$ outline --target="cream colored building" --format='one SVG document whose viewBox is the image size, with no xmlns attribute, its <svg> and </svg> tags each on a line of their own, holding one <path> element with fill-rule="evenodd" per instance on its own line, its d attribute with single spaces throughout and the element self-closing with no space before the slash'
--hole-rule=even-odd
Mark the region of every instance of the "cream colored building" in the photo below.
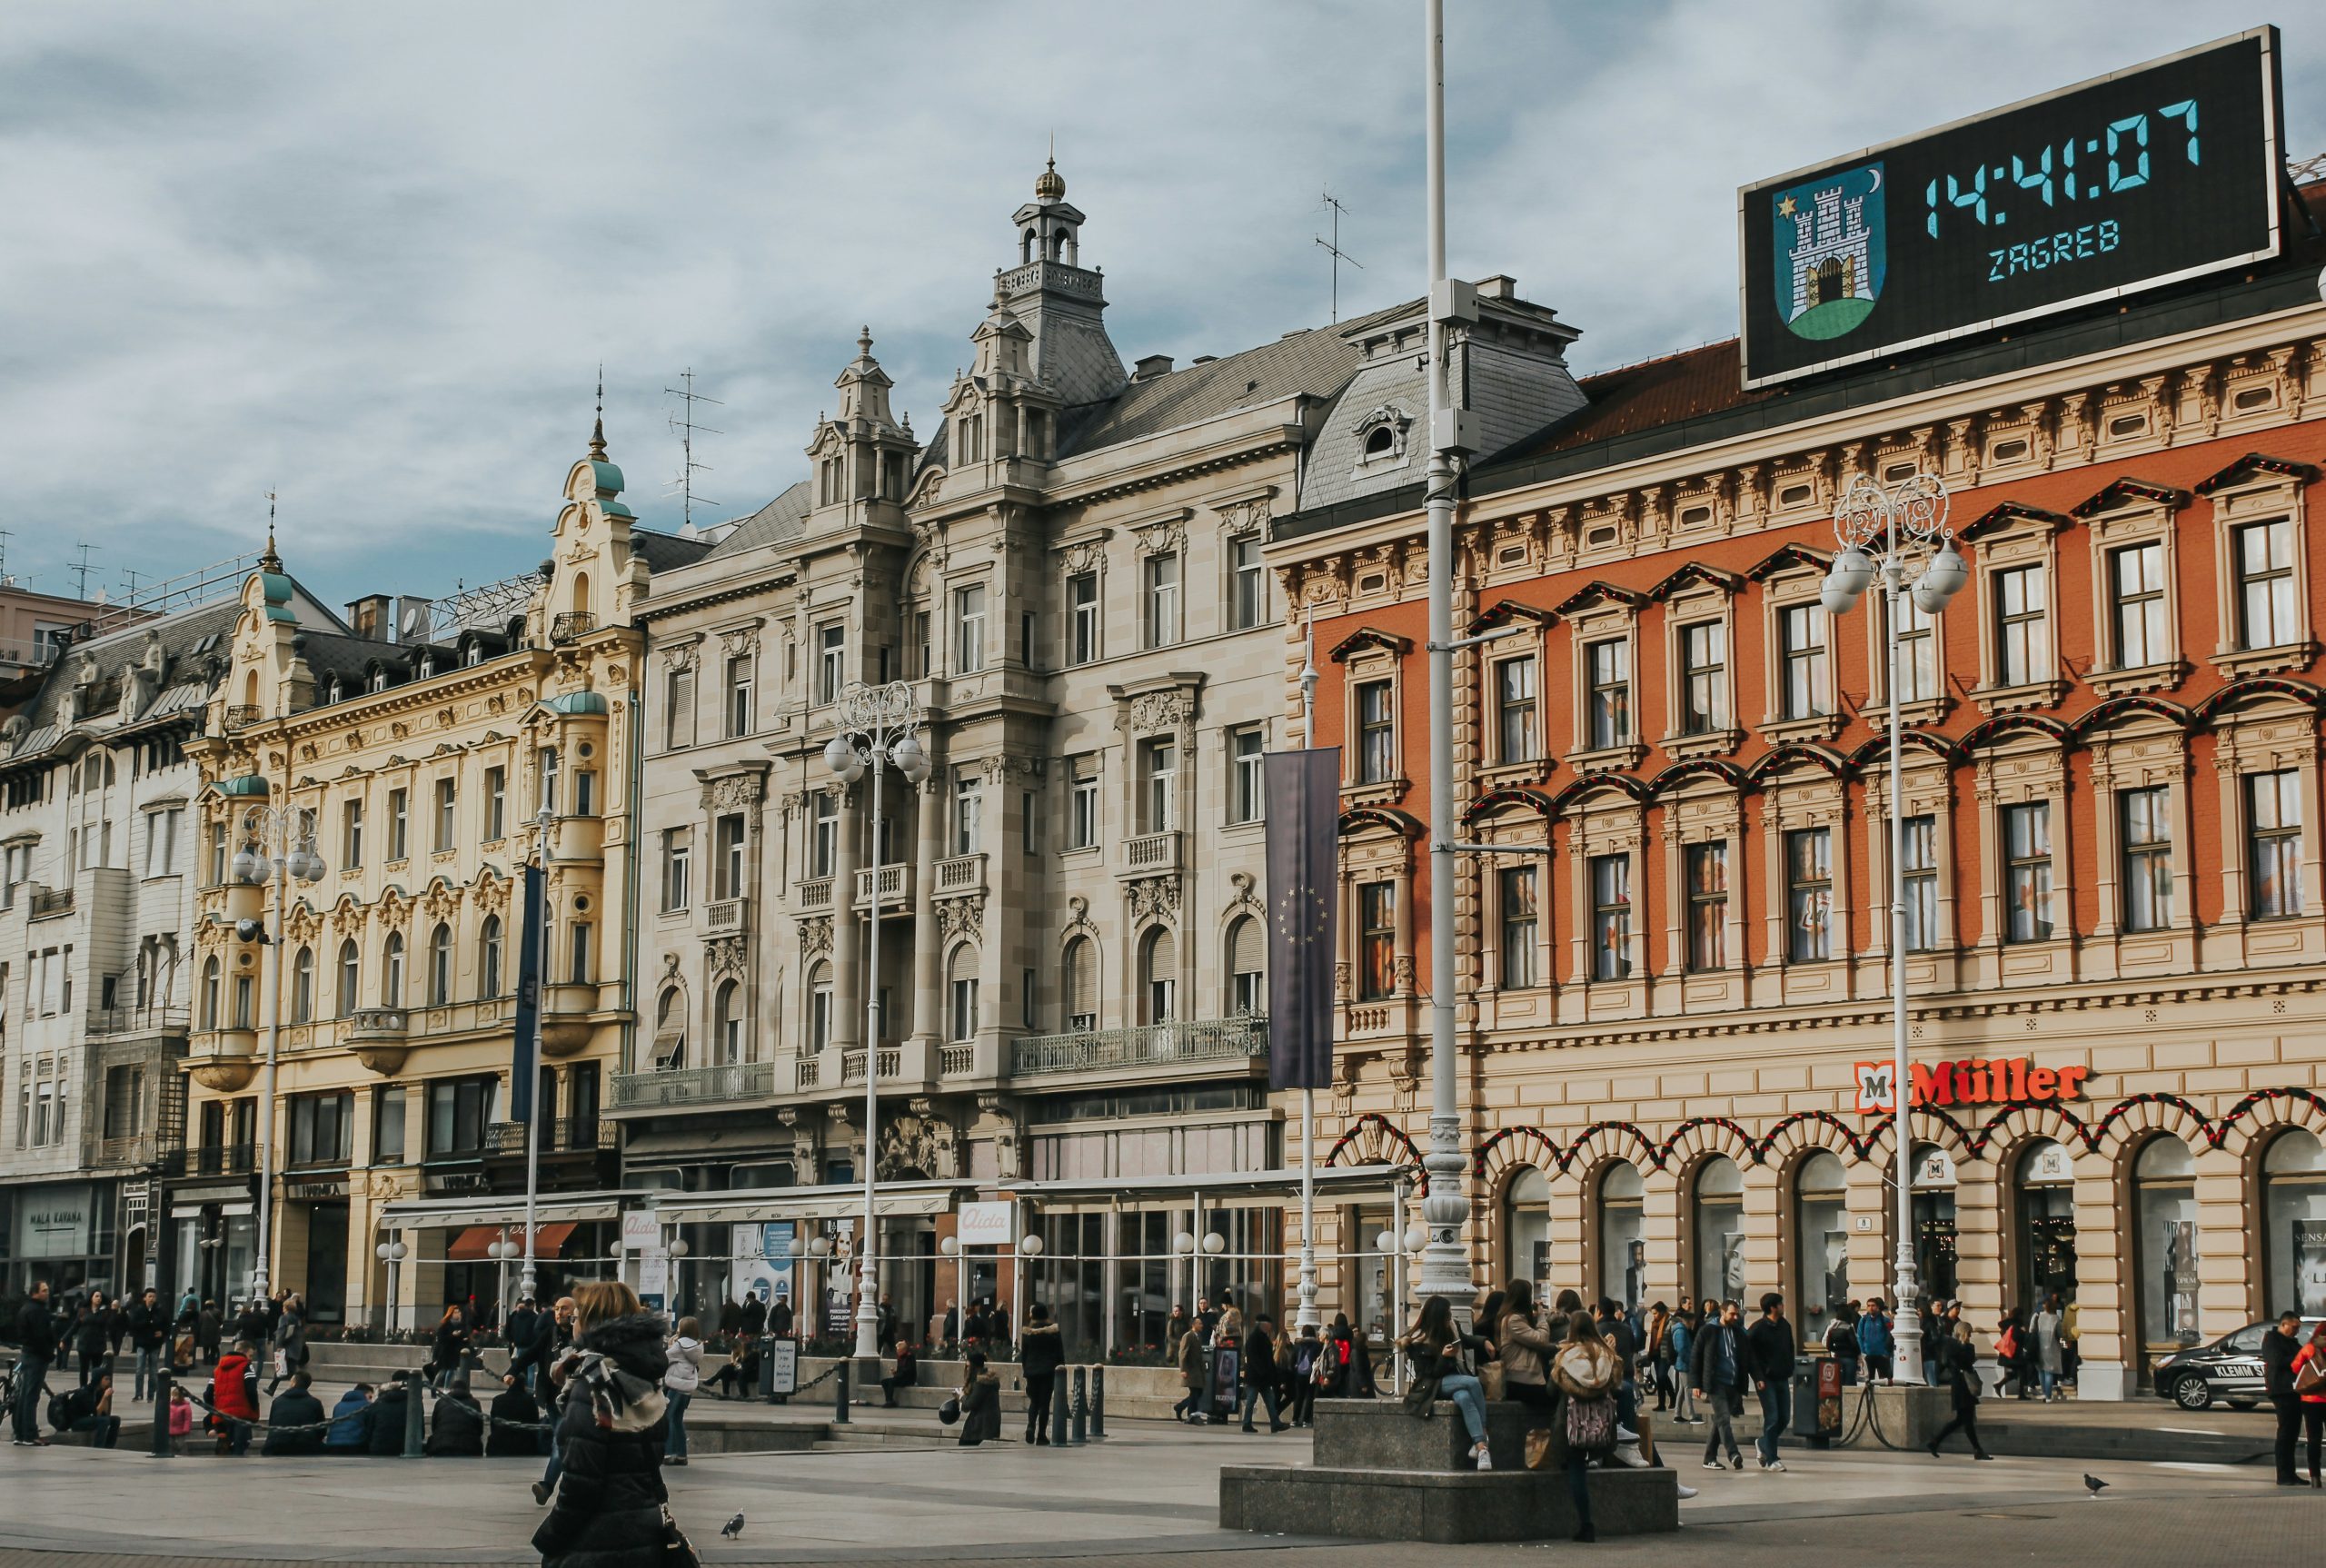
<svg viewBox="0 0 2326 1568">
<path fill-rule="evenodd" d="M 210 1190 L 253 1164 L 241 1150 L 271 1138 L 276 1183 L 273 1281 L 306 1295 L 319 1319 L 374 1317 L 389 1287 L 374 1249 L 390 1239 L 408 1245 L 396 1292 L 403 1322 L 470 1295 L 490 1300 L 502 1283 L 477 1242 L 507 1235 L 507 1218 L 472 1211 L 524 1187 L 524 1126 L 510 1118 L 525 864 L 536 854 L 535 814 L 549 814 L 540 1135 L 551 1276 L 603 1272 L 605 1199 L 616 1174 L 614 1143 L 600 1115 L 632 1022 L 634 746 L 641 636 L 631 621 L 654 566 L 691 558 L 700 547 L 636 528 L 601 435 L 571 470 L 542 572 L 451 603 L 371 598 L 350 607 L 351 632 L 304 628 L 284 613 L 290 582 L 273 554 L 247 580 L 204 736 L 187 748 L 203 768 L 204 827 L 191 1048 L 190 1191 L 176 1200 L 205 1238 L 234 1195 Z M 291 881 L 277 966 L 233 923 L 271 906 L 274 890 L 232 881 L 232 857 L 251 839 L 253 808 L 290 812 L 324 863 L 319 882 Z M 281 1017 L 274 1124 L 258 1126 L 269 1020 Z"/>
</svg>

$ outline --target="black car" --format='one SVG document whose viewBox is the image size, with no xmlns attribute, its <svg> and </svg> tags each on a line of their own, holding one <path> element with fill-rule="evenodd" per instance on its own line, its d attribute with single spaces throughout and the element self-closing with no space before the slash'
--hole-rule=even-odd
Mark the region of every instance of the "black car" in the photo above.
<svg viewBox="0 0 2326 1568">
<path fill-rule="evenodd" d="M 2158 1363 L 2154 1374 L 2154 1392 L 2189 1411 L 2202 1411 L 2219 1401 L 2241 1410 L 2251 1409 L 2266 1399 L 2261 1355 L 2263 1335 L 2275 1325 L 2273 1321 L 2256 1323 L 2212 1343 L 2177 1353 Z M 2298 1333 L 2305 1344 L 2321 1319 L 2306 1318 Z"/>
</svg>

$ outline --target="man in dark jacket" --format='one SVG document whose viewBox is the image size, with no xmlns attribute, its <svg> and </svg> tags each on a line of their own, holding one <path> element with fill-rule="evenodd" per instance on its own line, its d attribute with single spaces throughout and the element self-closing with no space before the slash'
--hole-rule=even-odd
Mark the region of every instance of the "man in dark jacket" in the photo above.
<svg viewBox="0 0 2326 1568">
<path fill-rule="evenodd" d="M 160 1371 L 161 1355 L 168 1331 L 166 1315 L 159 1304 L 156 1291 L 150 1287 L 126 1311 L 124 1322 L 134 1364 L 133 1399 L 143 1401 L 151 1396 Z"/>
<path fill-rule="evenodd" d="M 423 1453 L 430 1457 L 482 1457 L 484 1451 L 484 1424 L 482 1412 L 464 1374 L 455 1379 L 447 1391 L 436 1399 L 431 1429 L 423 1445 Z"/>
<path fill-rule="evenodd" d="M 262 1447 L 262 1455 L 316 1455 L 323 1453 L 326 1434 L 323 1424 L 327 1419 L 320 1401 L 311 1393 L 312 1376 L 303 1369 L 291 1374 L 291 1388 L 273 1399 L 266 1414 L 270 1428 Z"/>
<path fill-rule="evenodd" d="M 111 1373 L 100 1372 L 96 1379 L 57 1396 L 52 1412 L 59 1432 L 85 1432 L 91 1434 L 91 1447 L 115 1448 L 122 1422 L 113 1413 L 113 1380 Z"/>
<path fill-rule="evenodd" d="M 400 1373 L 383 1385 L 373 1405 L 368 1441 L 368 1453 L 374 1456 L 394 1457 L 403 1454 L 409 1399 L 413 1396 L 407 1385 L 408 1374 Z"/>
<path fill-rule="evenodd" d="M 17 1381 L 13 1440 L 15 1445 L 46 1445 L 46 1439 L 40 1437 L 38 1424 L 41 1404 L 45 1397 L 46 1374 L 57 1349 L 55 1322 L 48 1305 L 49 1286 L 45 1280 L 35 1280 L 18 1313 L 15 1334 L 21 1351 L 15 1371 Z"/>
<path fill-rule="evenodd" d="M 965 1357 L 965 1381 L 958 1394 L 960 1407 L 960 1446 L 976 1446 L 989 1439 L 1000 1439 L 1000 1407 L 999 1377 L 988 1370 L 987 1357 L 981 1350 L 971 1349 Z"/>
<path fill-rule="evenodd" d="M 1029 1444 L 1044 1445 L 1050 1444 L 1051 1412 L 1056 1375 L 1065 1360 L 1061 1327 L 1051 1321 L 1048 1305 L 1037 1303 L 1031 1309 L 1019 1350 L 1029 1406 L 1029 1415 L 1026 1440 Z"/>
<path fill-rule="evenodd" d="M 1257 1432 L 1252 1419 L 1256 1402 L 1265 1406 L 1272 1433 L 1283 1432 L 1288 1424 L 1280 1419 L 1279 1389 L 1280 1374 L 1276 1354 L 1272 1318 L 1264 1312 L 1256 1315 L 1245 1341 L 1238 1372 L 1243 1387 L 1241 1402 L 1241 1425 L 1244 1433 Z"/>
<path fill-rule="evenodd" d="M 502 1379 L 503 1391 L 493 1399 L 484 1451 L 487 1457 L 536 1457 L 539 1454 L 537 1427 L 542 1419 L 540 1408 L 523 1383 L 512 1373 Z"/>
<path fill-rule="evenodd" d="M 1709 1318 L 1695 1340 L 1691 1388 L 1710 1414 L 1710 1426 L 1703 1463 L 1705 1468 L 1718 1469 L 1724 1444 L 1730 1467 L 1741 1471 L 1744 1459 L 1734 1433 L 1733 1420 L 1741 1410 L 1744 1391 L 1750 1375 L 1750 1350 L 1744 1339 L 1738 1304 L 1732 1301 L 1720 1305 L 1717 1320 Z"/>
<path fill-rule="evenodd" d="M 533 1375 L 532 1367 L 540 1350 L 546 1322 L 531 1296 L 520 1300 L 509 1313 L 503 1327 L 509 1354 L 508 1371 L 531 1384 Z"/>
<path fill-rule="evenodd" d="M 364 1455 L 370 1451 L 373 1410 L 371 1386 L 358 1383 L 342 1395 L 331 1412 L 333 1424 L 324 1437 L 324 1453 L 333 1455 Z"/>
<path fill-rule="evenodd" d="M 1755 1445 L 1761 1469 L 1782 1472 L 1786 1468 L 1778 1454 L 1778 1442 L 1791 1422 L 1793 1399 L 1792 1377 L 1798 1362 L 1798 1347 L 1793 1326 L 1782 1313 L 1783 1296 L 1773 1291 L 1761 1296 L 1761 1316 L 1746 1332 L 1752 1374 L 1762 1403 L 1763 1426 Z"/>
<path fill-rule="evenodd" d="M 2265 1390 L 2276 1414 L 2275 1454 L 2278 1486 L 2304 1485 L 2295 1468 L 2295 1445 L 2302 1425 L 2301 1402 L 2294 1390 L 2292 1363 L 2301 1347 L 2299 1314 L 2290 1310 L 2281 1314 L 2274 1326 L 2262 1336 L 2261 1350 Z"/>
</svg>

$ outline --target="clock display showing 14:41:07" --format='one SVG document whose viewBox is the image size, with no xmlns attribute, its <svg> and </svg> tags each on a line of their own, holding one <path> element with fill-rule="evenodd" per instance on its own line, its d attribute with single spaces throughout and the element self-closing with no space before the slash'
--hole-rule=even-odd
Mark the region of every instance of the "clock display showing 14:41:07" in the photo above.
<svg viewBox="0 0 2326 1568">
<path fill-rule="evenodd" d="M 1980 164 L 1966 176 L 1951 174 L 1932 178 L 1925 186 L 1926 228 L 1930 237 L 1938 238 L 1942 213 L 1965 209 L 1979 225 L 2002 225 L 2013 207 L 2023 212 L 2035 202 L 2051 208 L 2132 191 L 2149 184 L 2152 173 L 2152 114 L 2142 112 L 2109 123 L 2101 134 L 2068 137 L 2055 145 L 2046 144 L 2033 157 L 2014 153 L 2007 164 Z M 2169 144 L 2177 136 L 2187 164 L 2200 164 L 2199 109 L 2197 100 L 2190 98 L 2158 108 L 2160 152 L 2169 164 L 2173 154 Z"/>
</svg>

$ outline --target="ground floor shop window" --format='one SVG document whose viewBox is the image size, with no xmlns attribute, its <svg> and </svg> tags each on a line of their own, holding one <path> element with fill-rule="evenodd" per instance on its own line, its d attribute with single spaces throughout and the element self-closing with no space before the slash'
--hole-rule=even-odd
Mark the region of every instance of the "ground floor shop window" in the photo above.
<svg viewBox="0 0 2326 1568">
<path fill-rule="evenodd" d="M 1598 1275 L 1599 1295 L 1615 1299 L 1635 1317 L 1643 1299 L 1646 1265 L 1644 1209 L 1645 1187 L 1638 1169 L 1628 1161 L 1615 1161 L 1605 1169 L 1599 1180 L 1600 1245 Z"/>
<path fill-rule="evenodd" d="M 2019 1158 L 2017 1168 L 2019 1232 L 2014 1264 L 2019 1275 L 2013 1305 L 2036 1305 L 2056 1292 L 2066 1304 L 2076 1300 L 2076 1233 L 2073 1206 L 2072 1157 L 2063 1146 L 2045 1138 L 2031 1146 Z"/>
<path fill-rule="evenodd" d="M 2262 1165 L 2266 1296 L 2261 1305 L 2264 1317 L 2291 1309 L 2307 1317 L 2326 1316 L 2326 1146 L 2314 1133 L 2297 1128 L 2282 1133 L 2269 1144 Z"/>
<path fill-rule="evenodd" d="M 1695 1272 L 1692 1287 L 1695 1295 L 1723 1300 L 1742 1299 L 1747 1285 L 1744 1251 L 1743 1183 L 1740 1168 L 1726 1156 L 1715 1156 L 1705 1161 L 1695 1176 L 1691 1220 Z"/>
<path fill-rule="evenodd" d="M 2141 1149 L 2134 1166 L 2135 1258 L 2140 1338 L 2144 1352 L 2141 1372 L 2145 1379 L 2153 1358 L 2198 1343 L 2199 1238 L 2192 1156 L 2182 1139 L 2167 1135 L 2153 1139 Z"/>
<path fill-rule="evenodd" d="M 1844 1306 L 1848 1299 L 1847 1255 L 1846 1174 L 1838 1156 L 1821 1149 L 1801 1163 L 1794 1178 L 1794 1319 L 1804 1339 L 1821 1339 L 1833 1313 Z"/>
<path fill-rule="evenodd" d="M 1955 1172 L 1952 1159 L 1941 1149 L 1925 1145 L 1917 1150 L 1914 1161 L 1913 1201 L 1914 1249 L 1917 1280 L 1929 1299 L 1951 1299 L 1957 1295 Z"/>
<path fill-rule="evenodd" d="M 1535 1283 L 1539 1294 L 1548 1275 L 1549 1188 L 1547 1177 L 1538 1169 L 1528 1166 L 1515 1174 L 1506 1188 L 1503 1208 L 1504 1265 L 1496 1283 L 1505 1284 L 1516 1277 Z"/>
</svg>

